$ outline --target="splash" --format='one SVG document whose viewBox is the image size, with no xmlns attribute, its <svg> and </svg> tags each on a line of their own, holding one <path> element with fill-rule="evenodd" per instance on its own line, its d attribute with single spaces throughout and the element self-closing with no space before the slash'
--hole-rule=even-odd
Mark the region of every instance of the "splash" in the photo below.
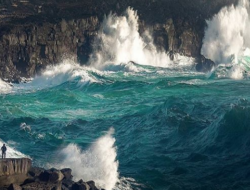
<svg viewBox="0 0 250 190">
<path fill-rule="evenodd" d="M 250 27 L 249 4 L 248 0 L 240 0 L 237 6 L 231 5 L 233 6 L 223 8 L 219 13 L 214 16 L 211 20 L 207 21 L 208 26 L 206 32 L 205 30 L 205 35 L 201 52 L 204 56 L 212 60 L 218 64 L 223 63 L 232 63 L 230 62 L 238 63 L 240 57 L 244 56 L 245 49 L 250 46 L 250 39 L 249 35 Z"/>
<path fill-rule="evenodd" d="M 5 82 L 0 79 L 0 94 L 5 94 L 11 92 L 12 88 L 13 87 L 9 84 Z"/>
<path fill-rule="evenodd" d="M 128 8 L 124 16 L 118 16 L 114 14 L 110 13 L 107 17 L 105 17 L 100 30 L 97 38 L 93 47 L 94 51 L 90 59 L 90 64 L 100 69 L 105 70 L 107 65 L 117 65 L 127 63 L 131 61 L 143 65 L 148 65 L 160 67 L 167 67 L 175 65 L 170 59 L 168 54 L 165 52 L 161 52 L 157 51 L 156 47 L 153 42 L 153 38 L 147 30 L 141 37 L 139 31 L 138 17 L 137 12 L 132 9 L 133 8 Z M 190 62 L 185 62 L 185 64 L 190 64 Z M 177 57 L 182 58 L 178 55 Z"/>
<path fill-rule="evenodd" d="M 63 62 L 57 65 L 51 65 L 47 66 L 40 76 L 37 76 L 33 78 L 33 79 L 26 83 L 16 84 L 13 89 L 14 91 L 25 90 L 40 90 L 42 89 L 54 87 L 62 84 L 66 82 L 75 81 L 76 81 L 78 86 L 83 86 L 90 83 L 97 82 L 99 81 L 94 77 L 94 76 L 90 74 L 91 70 L 91 68 L 89 68 L 82 66 L 70 59 L 65 59 Z"/>
<path fill-rule="evenodd" d="M 15 144 L 13 141 L 8 144 L 4 142 L 0 139 L 0 146 L 3 146 L 1 145 L 6 144 L 7 149 L 6 154 L 6 158 L 20 158 L 29 157 L 27 156 L 11 147 L 11 146 L 8 145 L 11 144 Z"/>
<path fill-rule="evenodd" d="M 116 161 L 116 155 L 117 157 L 116 148 L 114 145 L 116 139 L 111 135 L 114 133 L 114 129 L 112 127 L 107 133 L 107 134 L 101 137 L 95 142 L 93 144 L 88 150 L 82 151 L 77 145 L 73 144 L 68 145 L 65 149 L 61 152 L 65 159 L 63 161 L 58 167 L 70 167 L 73 171 L 73 175 L 76 180 L 81 179 L 85 181 L 94 180 L 98 186 L 108 190 L 111 190 L 115 185 L 118 180 L 118 161 Z"/>
</svg>

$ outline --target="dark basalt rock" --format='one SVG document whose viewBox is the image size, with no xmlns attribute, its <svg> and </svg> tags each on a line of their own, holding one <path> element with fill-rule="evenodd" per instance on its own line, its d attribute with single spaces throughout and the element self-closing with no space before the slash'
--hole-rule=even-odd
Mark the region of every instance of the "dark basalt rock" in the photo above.
<svg viewBox="0 0 250 190">
<path fill-rule="evenodd" d="M 69 180 L 71 180 L 73 176 L 72 176 L 71 172 L 72 174 L 72 170 L 69 168 L 65 168 L 61 170 L 60 170 L 64 176 L 64 179 Z"/>
<path fill-rule="evenodd" d="M 90 189 L 91 190 L 98 190 L 95 185 L 95 182 L 93 181 L 88 181 L 87 184 L 89 185 Z"/>
<path fill-rule="evenodd" d="M 216 66 L 216 64 L 211 60 L 206 58 L 202 55 L 198 57 L 197 60 L 198 64 L 196 66 L 196 70 L 202 72 L 206 72 L 211 71 L 214 66 Z"/>
<path fill-rule="evenodd" d="M 189 0 L 146 0 L 142 2 L 141 0 L 120 0 L 119 2 L 114 0 L 105 1 L 97 0 L 78 0 L 50 1 L 34 0 L 26 1 L 18 0 L 12 1 L 6 0 L 2 0 L 0 6 L 0 78 L 13 82 L 20 82 L 20 77 L 31 77 L 38 74 L 48 65 L 59 63 L 66 55 L 74 59 L 82 64 L 86 64 L 90 56 L 92 44 L 100 27 L 103 17 L 111 12 L 121 15 L 130 6 L 138 11 L 139 21 L 139 31 L 142 35 L 148 27 L 152 33 L 158 50 L 167 51 L 178 53 L 188 56 L 199 58 L 206 24 L 205 20 L 212 17 L 216 13 L 224 6 L 237 3 L 237 0 L 193 0 L 191 4 Z M 202 71 L 208 71 L 212 64 L 209 60 L 202 60 L 198 61 L 197 70 Z M 170 53 L 171 58 L 174 59 L 173 54 Z"/>
<path fill-rule="evenodd" d="M 71 190 L 90 190 L 90 188 L 88 184 L 82 181 L 80 181 L 78 182 L 73 184 L 71 188 Z"/>
<path fill-rule="evenodd" d="M 43 171 L 44 173 L 44 169 L 39 167 L 33 167 L 29 170 L 28 174 L 32 176 L 33 177 L 38 177 Z"/>
<path fill-rule="evenodd" d="M 39 180 L 42 181 L 54 183 L 61 181 L 63 181 L 61 180 L 65 177 L 64 176 L 59 170 L 52 168 L 53 169 L 43 171 L 39 176 Z"/>
<path fill-rule="evenodd" d="M 31 167 L 31 160 L 27 158 L 21 159 L 4 159 L 0 160 L 0 190 L 75 190 L 79 189 L 90 190 L 99 190 L 96 186 L 94 181 L 85 182 L 82 180 L 75 182 L 72 179 L 71 169 L 67 168 L 60 170 L 53 168 L 46 170 L 42 168 L 36 167 Z"/>
<path fill-rule="evenodd" d="M 62 187 L 65 189 L 70 189 L 75 182 L 73 180 L 67 179 L 63 179 L 62 182 Z"/>
</svg>

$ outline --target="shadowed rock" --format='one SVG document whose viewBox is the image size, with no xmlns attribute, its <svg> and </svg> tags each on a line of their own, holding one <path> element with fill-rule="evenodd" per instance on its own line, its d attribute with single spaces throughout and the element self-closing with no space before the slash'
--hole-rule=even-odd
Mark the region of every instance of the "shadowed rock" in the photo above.
<svg viewBox="0 0 250 190">
<path fill-rule="evenodd" d="M 73 176 L 71 175 L 72 171 L 70 168 L 66 168 L 59 170 L 52 168 L 48 170 L 38 167 L 32 167 L 31 159 L 25 158 L 20 159 L 4 159 L 0 160 L 0 190 L 99 190 L 96 186 L 94 181 L 85 182 L 82 180 L 75 182 L 72 179 Z"/>
<path fill-rule="evenodd" d="M 0 78 L 15 82 L 19 82 L 22 77 L 32 77 L 40 72 L 48 65 L 59 63 L 67 55 L 82 64 L 86 64 L 92 51 L 92 45 L 97 34 L 105 14 L 112 12 L 121 15 L 129 6 L 138 11 L 139 23 L 139 33 L 142 35 L 148 28 L 152 33 L 153 39 L 159 51 L 163 51 L 179 53 L 183 55 L 199 58 L 206 25 L 206 19 L 210 18 L 221 9 L 225 5 L 235 4 L 238 0 L 206 0 L 202 1 L 198 0 L 193 0 L 191 4 L 189 0 L 146 0 L 142 2 L 141 0 L 123 0 L 119 1 L 83 0 L 47 1 L 35 0 L 24 2 L 20 0 L 11 1 L 3 0 L 0 5 L 1 10 L 0 13 Z M 198 63 L 197 70 L 202 71 L 208 71 L 211 67 L 212 63 L 206 60 Z M 170 53 L 170 58 L 174 59 L 173 53 Z"/>
<path fill-rule="evenodd" d="M 20 184 L 28 178 L 28 176 L 27 174 L 29 170 L 31 167 L 31 160 L 27 158 L 24 158 L 20 159 L 4 159 L 0 160 L 0 186 L 4 186 L 9 185 L 13 183 L 16 184 Z"/>
</svg>

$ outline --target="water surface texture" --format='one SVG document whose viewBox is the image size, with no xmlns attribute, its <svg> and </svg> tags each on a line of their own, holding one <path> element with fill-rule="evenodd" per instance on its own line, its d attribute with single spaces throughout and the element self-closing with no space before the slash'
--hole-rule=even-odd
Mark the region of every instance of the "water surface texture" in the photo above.
<svg viewBox="0 0 250 190">
<path fill-rule="evenodd" d="M 111 14 L 105 19 L 97 41 L 102 41 L 101 48 L 94 49 L 90 62 L 90 66 L 81 66 L 73 61 L 66 60 L 58 65 L 49 67 L 39 76 L 34 77 L 30 82 L 10 85 L 0 80 L 0 143 L 6 142 L 8 148 L 7 157 L 18 157 L 27 156 L 33 159 L 35 165 L 46 167 L 72 167 L 75 179 L 92 180 L 96 181 L 97 185 L 108 190 L 115 189 L 146 189 L 166 190 L 193 189 L 201 190 L 208 189 L 248 189 L 250 181 L 250 102 L 248 66 L 249 58 L 247 44 L 241 44 L 242 48 L 232 53 L 232 60 L 226 54 L 213 60 L 223 62 L 209 73 L 199 73 L 195 71 L 195 63 L 193 59 L 177 55 L 174 61 L 169 60 L 167 53 L 157 51 L 150 39 L 150 34 L 145 34 L 149 46 L 145 49 L 145 39 L 139 35 L 136 12 L 129 8 L 125 16 L 121 18 Z M 223 18 L 229 16 L 229 12 L 241 14 L 237 12 L 239 8 L 248 10 L 248 4 L 243 0 L 238 6 L 224 9 L 209 22 L 224 22 Z M 213 43 L 206 32 L 203 51 L 208 52 L 209 43 Z M 243 12 L 245 17 L 247 12 Z"/>
</svg>

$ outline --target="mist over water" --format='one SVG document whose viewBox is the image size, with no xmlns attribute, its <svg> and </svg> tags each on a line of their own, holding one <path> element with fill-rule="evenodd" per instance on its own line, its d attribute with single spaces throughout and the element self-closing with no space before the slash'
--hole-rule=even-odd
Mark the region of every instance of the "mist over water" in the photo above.
<svg viewBox="0 0 250 190">
<path fill-rule="evenodd" d="M 248 0 L 240 0 L 237 6 L 224 7 L 221 11 L 210 20 L 207 21 L 207 29 L 205 32 L 205 36 L 203 40 L 203 44 L 201 52 L 203 55 L 217 63 L 231 63 L 233 56 L 237 57 L 242 56 L 246 48 L 250 47 L 250 39 L 249 35 L 250 27 L 249 4 Z"/>
<path fill-rule="evenodd" d="M 68 145 L 67 147 L 62 150 L 60 154 L 65 158 L 58 166 L 59 168 L 70 167 L 73 171 L 73 175 L 75 180 L 83 179 L 87 181 L 94 180 L 95 182 L 100 188 L 104 188 L 108 190 L 111 190 L 115 185 L 118 180 L 118 161 L 116 160 L 117 152 L 116 154 L 115 140 L 112 136 L 114 132 L 114 128 L 110 128 L 107 134 L 101 137 L 94 142 L 88 150 L 82 151 L 77 145 L 73 144 Z"/>
<path fill-rule="evenodd" d="M 153 42 L 153 39 L 149 31 L 145 31 L 142 37 L 139 33 L 138 17 L 137 12 L 132 9 L 133 8 L 128 8 L 123 16 L 118 16 L 111 13 L 105 17 L 98 35 L 93 48 L 95 50 L 91 56 L 90 63 L 95 67 L 104 70 L 107 68 L 107 65 L 118 65 L 122 63 L 127 63 L 131 61 L 143 65 L 149 65 L 159 67 L 169 67 L 173 66 L 173 61 L 170 60 L 169 55 L 165 52 L 159 52 Z M 191 62 L 184 62 L 179 61 L 180 64 L 189 65 L 194 64 Z M 176 55 L 177 60 L 180 59 L 185 59 L 185 56 Z"/>
</svg>

